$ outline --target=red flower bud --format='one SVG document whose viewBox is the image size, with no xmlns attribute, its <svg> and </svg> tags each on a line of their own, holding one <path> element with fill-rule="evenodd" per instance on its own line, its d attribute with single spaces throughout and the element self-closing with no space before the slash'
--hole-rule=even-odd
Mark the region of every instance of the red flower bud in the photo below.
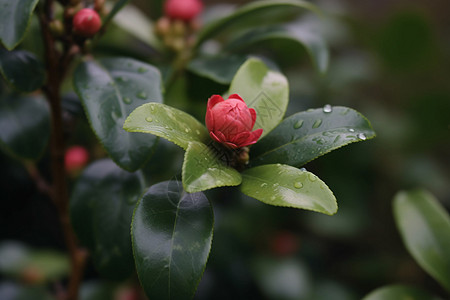
<svg viewBox="0 0 450 300">
<path fill-rule="evenodd" d="M 94 36 L 100 29 L 102 24 L 101 18 L 95 10 L 87 8 L 84 8 L 76 13 L 73 19 L 73 29 L 75 33 L 81 36 L 88 37 Z"/>
<path fill-rule="evenodd" d="M 256 111 L 252 108 L 248 108 L 244 100 L 238 94 L 232 94 L 226 101 L 219 95 L 214 95 L 208 100 L 206 116 L 205 122 L 211 137 L 216 141 L 223 144 L 228 147 L 234 149 L 244 147 L 256 143 L 262 134 L 263 129 L 258 129 L 252 132 L 256 119 Z"/>
<path fill-rule="evenodd" d="M 203 3 L 199 0 L 167 0 L 164 7 L 165 15 L 173 19 L 180 19 L 185 21 L 189 21 L 195 18 L 201 13 L 203 9 Z"/>
<path fill-rule="evenodd" d="M 65 154 L 65 168 L 69 173 L 74 172 L 76 172 L 82 169 L 87 163 L 89 159 L 89 154 L 87 150 L 83 147 L 81 146 L 73 146 L 68 149 Z"/>
</svg>

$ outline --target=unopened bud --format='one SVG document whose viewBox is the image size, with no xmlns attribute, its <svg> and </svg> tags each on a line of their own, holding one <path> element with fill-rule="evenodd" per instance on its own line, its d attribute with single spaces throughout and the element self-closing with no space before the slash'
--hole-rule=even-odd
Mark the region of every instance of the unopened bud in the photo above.
<svg viewBox="0 0 450 300">
<path fill-rule="evenodd" d="M 165 36 L 169 33 L 171 26 L 171 22 L 169 18 L 163 17 L 159 19 L 156 24 L 156 33 L 160 35 L 161 36 Z"/>
<path fill-rule="evenodd" d="M 174 20 L 173 24 L 172 25 L 172 32 L 177 36 L 184 36 L 186 32 L 186 25 L 183 21 L 179 20 Z"/>
<path fill-rule="evenodd" d="M 76 34 L 85 37 L 91 37 L 95 35 L 101 28 L 102 22 L 98 14 L 94 9 L 84 8 L 76 13 L 73 19 L 73 29 Z"/>
<path fill-rule="evenodd" d="M 54 20 L 50 22 L 49 27 L 49 28 L 51 32 L 55 37 L 59 37 L 63 35 L 64 33 L 64 27 L 63 23 L 59 20 Z"/>
</svg>

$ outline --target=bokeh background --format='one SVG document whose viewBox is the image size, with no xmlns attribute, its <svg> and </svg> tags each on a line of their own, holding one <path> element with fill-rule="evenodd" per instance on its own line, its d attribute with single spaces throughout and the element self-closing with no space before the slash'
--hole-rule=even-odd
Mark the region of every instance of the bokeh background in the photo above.
<svg viewBox="0 0 450 300">
<path fill-rule="evenodd" d="M 360 299 L 375 288 L 388 284 L 399 283 L 420 287 L 446 299 L 446 292 L 419 267 L 405 249 L 395 225 L 392 212 L 392 200 L 397 191 L 419 187 L 427 189 L 449 210 L 450 203 L 450 2 L 446 0 L 414 1 L 390 0 L 323 0 L 314 2 L 326 13 L 324 18 L 308 15 L 301 18 L 326 38 L 331 51 L 329 71 L 323 76 L 315 71 L 305 52 L 285 44 L 262 44 L 260 48 L 281 53 L 279 65 L 290 81 L 291 100 L 287 114 L 328 104 L 352 107 L 367 117 L 377 133 L 376 139 L 346 146 L 304 166 L 326 182 L 338 199 L 339 211 L 334 217 L 316 213 L 268 206 L 224 188 L 208 192 L 208 196 L 213 202 L 216 222 L 213 246 L 206 270 L 195 299 L 317 299 L 345 300 Z M 35 249 L 65 250 L 54 207 L 40 194 L 22 164 L 0 152 L 0 244 L 9 246 L 12 239 Z M 180 151 L 162 142 L 157 151 L 166 155 L 165 161 L 151 161 L 146 169 L 154 175 L 152 182 L 176 178 L 181 168 Z M 129 53 L 126 49 L 124 33 L 116 32 L 100 46 L 99 51 L 113 51 L 152 61 L 151 52 L 136 41 L 136 51 Z M 104 156 L 86 122 L 78 122 L 70 141 L 83 144 L 90 149 L 93 158 Z M 188 93 L 195 105 L 189 109 L 200 117 L 204 112 L 197 108 L 206 101 L 202 96 L 215 87 L 221 92 L 226 88 L 203 81 L 204 91 L 198 91 L 194 83 L 200 79 L 192 77 Z M 131 1 L 154 19 L 161 15 L 160 1 Z M 85 278 L 106 284 L 109 290 L 118 283 L 104 283 L 90 264 Z M 245 1 L 204 1 L 207 6 L 218 4 L 241 4 Z M 45 156 L 39 165 L 45 166 L 49 160 Z M 0 280 L 8 279 L 8 274 L 1 273 Z"/>
</svg>

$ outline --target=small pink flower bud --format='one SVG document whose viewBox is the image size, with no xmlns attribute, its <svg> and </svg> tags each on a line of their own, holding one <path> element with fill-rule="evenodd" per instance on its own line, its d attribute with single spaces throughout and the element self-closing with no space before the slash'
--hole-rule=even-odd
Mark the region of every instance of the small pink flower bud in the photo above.
<svg viewBox="0 0 450 300">
<path fill-rule="evenodd" d="M 167 0 L 164 5 L 165 15 L 173 19 L 178 19 L 186 21 L 190 21 L 195 18 L 201 13 L 203 9 L 203 5 L 201 0 Z"/>
<path fill-rule="evenodd" d="M 91 37 L 95 35 L 100 29 L 102 24 L 101 18 L 95 10 L 87 8 L 84 8 L 76 13 L 73 19 L 73 29 L 75 33 L 81 36 L 86 37 Z"/>
<path fill-rule="evenodd" d="M 87 163 L 89 159 L 89 154 L 88 152 L 84 147 L 80 146 L 73 146 L 68 149 L 67 150 L 65 154 L 65 168 L 67 172 L 71 173 L 80 171 Z"/>
<path fill-rule="evenodd" d="M 238 94 L 232 94 L 226 101 L 219 95 L 213 95 L 208 101 L 205 122 L 208 130 L 212 139 L 230 148 L 235 149 L 244 147 L 256 143 L 262 134 L 263 129 L 258 129 L 252 132 L 256 119 L 256 111 L 252 108 L 248 108 L 244 100 Z"/>
</svg>

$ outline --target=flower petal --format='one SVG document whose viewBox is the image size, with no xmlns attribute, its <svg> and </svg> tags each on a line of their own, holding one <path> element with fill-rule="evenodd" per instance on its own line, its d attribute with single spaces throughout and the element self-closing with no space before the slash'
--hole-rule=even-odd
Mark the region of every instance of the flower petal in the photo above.
<svg viewBox="0 0 450 300">
<path fill-rule="evenodd" d="M 252 136 L 251 132 L 245 131 L 247 132 L 242 132 L 236 135 L 231 141 L 232 142 L 240 147 L 243 147 L 240 145 L 246 144 L 252 137 Z"/>
<path fill-rule="evenodd" d="M 233 94 L 229 96 L 227 100 L 233 99 L 237 99 L 243 101 L 245 104 L 245 101 L 237 94 Z"/>
<path fill-rule="evenodd" d="M 214 120 L 214 116 L 211 110 L 209 109 L 207 109 L 205 119 L 205 123 L 208 130 L 209 131 L 214 131 L 215 129 L 214 123 L 215 124 Z"/>
<path fill-rule="evenodd" d="M 250 133 L 251 134 L 249 138 L 246 143 L 245 143 L 239 146 L 242 147 L 243 147 L 251 145 L 256 143 L 262 134 L 263 133 L 263 129 L 258 129 Z"/>
<path fill-rule="evenodd" d="M 256 112 L 253 108 L 249 108 L 249 111 L 251 115 L 252 121 L 251 125 L 250 130 L 253 129 L 254 125 L 256 121 L 257 116 Z"/>
<path fill-rule="evenodd" d="M 220 143 L 224 142 L 218 138 L 211 130 L 210 132 L 209 132 L 212 139 Z"/>
<path fill-rule="evenodd" d="M 207 110 L 209 110 L 213 108 L 217 103 L 225 101 L 222 97 L 223 96 L 217 95 L 213 95 L 208 99 L 207 106 Z"/>
</svg>

